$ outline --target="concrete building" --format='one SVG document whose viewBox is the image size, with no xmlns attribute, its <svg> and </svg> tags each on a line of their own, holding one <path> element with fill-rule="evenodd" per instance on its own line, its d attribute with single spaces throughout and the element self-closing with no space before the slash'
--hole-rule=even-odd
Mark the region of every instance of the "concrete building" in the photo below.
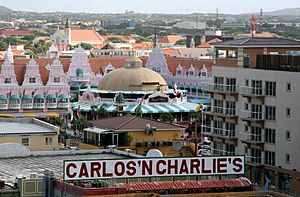
<svg viewBox="0 0 300 197">
<path fill-rule="evenodd" d="M 214 155 L 246 154 L 246 158 L 247 168 L 246 172 L 248 176 L 255 184 L 263 185 L 270 180 L 270 188 L 278 191 L 295 195 L 300 195 L 300 165 L 299 152 L 300 146 L 299 142 L 300 138 L 299 132 L 300 124 L 299 118 L 300 114 L 300 105 L 298 100 L 300 97 L 300 86 L 299 88 L 300 77 L 299 56 L 295 55 L 288 55 L 292 52 L 300 50 L 300 41 L 288 40 L 277 38 L 246 38 L 214 44 L 215 48 L 215 54 L 214 65 L 212 68 L 214 83 L 206 85 L 206 91 L 212 95 L 212 105 L 205 113 L 212 122 L 204 126 L 203 135 L 211 137 Z"/>
<path fill-rule="evenodd" d="M 58 150 L 58 140 L 59 128 L 55 126 L 45 122 L 35 119 L 13 119 L 0 119 L 0 144 L 7 143 L 14 143 L 21 144 L 26 147 L 30 150 L 35 151 Z"/>
</svg>

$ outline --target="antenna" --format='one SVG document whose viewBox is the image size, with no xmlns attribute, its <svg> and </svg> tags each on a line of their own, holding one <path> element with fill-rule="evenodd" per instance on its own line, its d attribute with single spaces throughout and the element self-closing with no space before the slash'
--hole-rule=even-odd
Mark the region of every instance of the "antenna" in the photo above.
<svg viewBox="0 0 300 197">
<path fill-rule="evenodd" d="M 156 47 L 157 43 L 157 28 L 155 27 L 154 31 L 155 29 L 154 40 L 154 49 Z"/>
<path fill-rule="evenodd" d="M 219 8 L 216 8 L 216 29 L 219 29 L 219 10 L 220 12 Z"/>
<path fill-rule="evenodd" d="M 257 27 L 257 23 L 255 14 L 252 14 L 251 19 L 251 29 L 252 39 L 256 33 Z"/>
</svg>

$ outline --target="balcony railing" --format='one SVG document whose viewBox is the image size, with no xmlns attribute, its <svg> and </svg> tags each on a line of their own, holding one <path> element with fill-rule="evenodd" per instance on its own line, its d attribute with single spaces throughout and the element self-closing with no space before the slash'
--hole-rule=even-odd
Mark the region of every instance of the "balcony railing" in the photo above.
<svg viewBox="0 0 300 197">
<path fill-rule="evenodd" d="M 236 135 L 236 130 L 228 130 L 220 128 L 211 127 L 203 126 L 203 130 L 204 134 L 207 133 L 211 134 L 212 135 L 224 138 L 233 139 L 237 138 Z"/>
<path fill-rule="evenodd" d="M 16 103 L 12 104 L 14 103 L 12 103 L 8 105 L 8 108 L 11 109 L 20 109 L 21 108 L 21 104 L 19 102 L 18 104 Z"/>
<path fill-rule="evenodd" d="M 68 103 L 58 102 L 57 107 L 60 108 L 68 108 L 69 107 L 69 103 L 67 102 Z"/>
<path fill-rule="evenodd" d="M 247 164 L 254 165 L 256 166 L 263 165 L 262 161 L 262 157 L 248 156 L 246 155 L 245 159 Z"/>
<path fill-rule="evenodd" d="M 0 110 L 4 110 L 8 109 L 8 104 L 0 104 Z"/>
<path fill-rule="evenodd" d="M 211 106 L 204 112 L 206 113 L 210 113 L 216 115 L 220 115 L 224 116 L 231 117 L 237 116 L 237 113 L 236 108 L 226 108 L 218 106 Z"/>
<path fill-rule="evenodd" d="M 32 109 L 33 107 L 33 103 L 22 103 L 21 106 L 22 109 Z"/>
<path fill-rule="evenodd" d="M 40 109 L 46 108 L 45 107 L 45 103 L 34 103 L 33 106 L 33 108 Z"/>
<path fill-rule="evenodd" d="M 46 103 L 46 107 L 51 109 L 56 108 L 57 108 L 57 103 Z"/>
<path fill-rule="evenodd" d="M 76 81 L 80 82 L 85 81 L 89 81 L 89 77 L 85 76 L 74 76 L 70 77 L 71 82 L 72 81 Z"/>
<path fill-rule="evenodd" d="M 217 92 L 232 93 L 236 93 L 238 92 L 237 87 L 236 85 L 230 85 L 214 83 L 209 83 L 211 84 L 205 84 L 204 86 L 204 90 L 212 92 Z"/>
<path fill-rule="evenodd" d="M 261 97 L 265 96 L 265 92 L 263 88 L 257 87 L 241 86 L 240 87 L 240 94 L 250 96 L 257 97 Z"/>
<path fill-rule="evenodd" d="M 264 142 L 264 140 L 262 135 L 260 134 L 253 134 L 249 132 L 245 132 L 241 133 L 241 141 L 244 142 L 259 144 L 265 143 Z"/>
<path fill-rule="evenodd" d="M 251 121 L 264 121 L 263 113 L 261 112 L 253 111 L 241 110 L 239 116 L 240 114 L 240 118 L 243 119 L 247 119 Z"/>
<path fill-rule="evenodd" d="M 222 149 L 213 148 L 211 149 L 212 153 L 212 157 L 214 155 L 236 155 L 236 153 L 231 151 L 226 151 Z"/>
</svg>

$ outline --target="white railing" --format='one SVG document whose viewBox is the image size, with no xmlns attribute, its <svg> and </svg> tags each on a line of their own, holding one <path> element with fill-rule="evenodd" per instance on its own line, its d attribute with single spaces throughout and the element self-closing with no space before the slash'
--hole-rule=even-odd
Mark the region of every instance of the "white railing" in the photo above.
<svg viewBox="0 0 300 197">
<path fill-rule="evenodd" d="M 21 106 L 22 109 L 32 109 L 33 107 L 33 103 L 22 103 Z"/>
<path fill-rule="evenodd" d="M 216 106 L 211 106 L 205 111 L 212 113 L 223 115 L 228 116 L 237 116 L 237 112 L 236 108 L 227 108 Z"/>
<path fill-rule="evenodd" d="M 237 86 L 235 85 L 217 84 L 219 83 L 209 83 L 204 85 L 204 90 L 217 91 L 224 92 L 233 93 L 237 93 L 238 91 Z"/>
<path fill-rule="evenodd" d="M 44 103 L 34 103 L 33 106 L 33 108 L 42 109 L 46 106 L 45 105 Z"/>
<path fill-rule="evenodd" d="M 262 157 L 248 156 L 247 154 L 245 157 L 246 163 L 250 163 L 256 165 L 262 165 L 263 164 L 262 161 Z"/>
<path fill-rule="evenodd" d="M 20 103 L 18 104 L 9 104 L 8 107 L 10 109 L 20 109 L 21 108 L 21 104 Z"/>
<path fill-rule="evenodd" d="M 0 110 L 8 109 L 8 104 L 0 104 Z"/>
<path fill-rule="evenodd" d="M 263 88 L 252 87 L 246 86 L 240 86 L 240 94 L 255 96 L 265 96 L 265 92 Z"/>
<path fill-rule="evenodd" d="M 57 107 L 60 108 L 68 108 L 69 107 L 69 103 L 68 102 L 66 103 L 58 102 Z"/>
<path fill-rule="evenodd" d="M 52 108 L 57 108 L 57 103 L 46 103 L 46 107 L 49 108 L 54 109 Z"/>
<path fill-rule="evenodd" d="M 85 76 L 77 76 L 79 77 L 75 76 L 73 76 L 69 78 L 71 79 L 69 80 L 74 81 L 88 81 L 89 79 L 89 77 Z"/>
<path fill-rule="evenodd" d="M 262 134 L 256 135 L 258 134 L 253 134 L 249 132 L 242 132 L 241 135 L 241 140 L 250 141 L 250 142 L 259 143 L 264 143 L 264 140 Z"/>
<path fill-rule="evenodd" d="M 115 102 L 113 98 L 102 98 L 101 97 L 100 102 L 104 102 L 104 103 L 108 102 L 109 103 L 114 103 Z"/>
<path fill-rule="evenodd" d="M 220 128 L 211 127 L 203 126 L 203 132 L 208 132 L 212 134 L 217 135 L 224 137 L 231 138 L 236 138 L 236 132 L 237 134 L 236 130 L 228 130 Z"/>
<path fill-rule="evenodd" d="M 224 151 L 226 150 L 213 148 L 211 149 L 212 153 L 212 157 L 214 155 L 234 155 L 237 153 L 229 151 Z"/>
<path fill-rule="evenodd" d="M 264 120 L 263 113 L 261 112 L 254 111 L 240 110 L 240 118 L 244 118 L 245 120 L 245 118 L 254 120 L 258 121 L 260 120 Z"/>
</svg>

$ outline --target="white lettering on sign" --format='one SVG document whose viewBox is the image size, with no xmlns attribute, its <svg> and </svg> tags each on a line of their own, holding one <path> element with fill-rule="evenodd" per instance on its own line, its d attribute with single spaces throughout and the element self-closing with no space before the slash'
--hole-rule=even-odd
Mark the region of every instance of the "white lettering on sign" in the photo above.
<svg viewBox="0 0 300 197">
<path fill-rule="evenodd" d="M 64 161 L 64 180 L 68 181 L 77 180 L 102 179 L 117 178 L 153 177 L 178 176 L 224 175 L 228 175 L 232 174 L 235 175 L 244 174 L 245 167 L 244 162 L 244 156 L 225 156 L 223 157 L 190 157 L 186 158 L 182 157 L 178 158 L 155 158 L 135 159 L 113 160 L 102 160 Z"/>
</svg>

